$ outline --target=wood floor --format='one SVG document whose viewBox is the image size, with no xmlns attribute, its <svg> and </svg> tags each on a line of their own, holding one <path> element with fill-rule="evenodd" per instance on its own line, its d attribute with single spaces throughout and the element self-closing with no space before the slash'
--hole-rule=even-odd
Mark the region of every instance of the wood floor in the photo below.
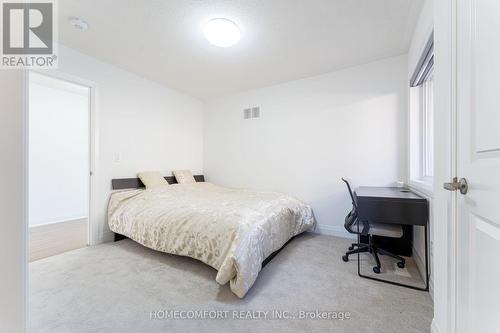
<svg viewBox="0 0 500 333">
<path fill-rule="evenodd" d="M 29 227 L 29 260 L 30 262 L 72 250 L 87 246 L 88 242 L 88 218 L 79 219 L 38 226 Z"/>
</svg>

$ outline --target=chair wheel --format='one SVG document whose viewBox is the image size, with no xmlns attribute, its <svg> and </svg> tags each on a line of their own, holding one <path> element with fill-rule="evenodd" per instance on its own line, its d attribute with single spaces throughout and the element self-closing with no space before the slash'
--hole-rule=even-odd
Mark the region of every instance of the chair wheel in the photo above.
<svg viewBox="0 0 500 333">
<path fill-rule="evenodd" d="M 350 249 L 350 251 L 354 249 L 354 247 L 353 246 L 349 246 L 348 249 L 349 251 Z"/>
<path fill-rule="evenodd" d="M 349 262 L 347 261 L 349 260 L 347 255 L 343 255 L 345 256 L 342 256 L 342 260 L 345 262 Z"/>
<path fill-rule="evenodd" d="M 374 266 L 373 268 L 373 272 L 377 274 L 381 273 L 380 272 L 380 268 L 378 266 Z"/>
<path fill-rule="evenodd" d="M 404 268 L 405 266 L 405 262 L 403 261 L 401 261 L 397 263 L 397 266 L 400 268 Z"/>
</svg>

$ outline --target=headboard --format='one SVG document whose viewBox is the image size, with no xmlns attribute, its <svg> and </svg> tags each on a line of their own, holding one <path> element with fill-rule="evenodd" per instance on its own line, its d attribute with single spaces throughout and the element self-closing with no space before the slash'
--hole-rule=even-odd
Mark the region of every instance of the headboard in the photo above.
<svg viewBox="0 0 500 333">
<path fill-rule="evenodd" d="M 112 190 L 129 189 L 136 189 L 143 188 L 145 187 L 141 180 L 138 178 L 125 178 L 121 179 L 112 179 Z M 173 176 L 168 176 L 163 178 L 170 184 L 176 184 L 177 182 L 175 177 Z M 194 175 L 196 182 L 205 182 L 204 175 Z"/>
</svg>

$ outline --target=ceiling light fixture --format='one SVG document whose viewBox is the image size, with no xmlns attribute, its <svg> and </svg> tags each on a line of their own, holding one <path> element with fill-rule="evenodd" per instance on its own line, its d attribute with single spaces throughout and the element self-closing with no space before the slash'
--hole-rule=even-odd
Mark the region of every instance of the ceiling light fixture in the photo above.
<svg viewBox="0 0 500 333">
<path fill-rule="evenodd" d="M 223 47 L 228 47 L 232 46 L 237 43 L 241 39 L 240 30 L 237 25 L 233 22 L 227 19 L 223 18 L 217 18 L 211 20 L 207 22 L 204 28 L 204 32 L 205 36 L 210 43 L 216 46 Z"/>
</svg>

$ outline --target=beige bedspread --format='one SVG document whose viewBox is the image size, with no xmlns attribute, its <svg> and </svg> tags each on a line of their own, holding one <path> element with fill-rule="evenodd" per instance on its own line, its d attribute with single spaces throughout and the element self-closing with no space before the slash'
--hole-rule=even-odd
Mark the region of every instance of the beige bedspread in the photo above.
<svg viewBox="0 0 500 333">
<path fill-rule="evenodd" d="M 209 183 L 196 183 L 192 184 L 178 184 L 159 189 L 147 190 L 133 190 L 112 193 L 108 209 L 108 222 L 111 230 L 124 235 L 149 248 L 173 254 L 187 256 L 197 259 L 215 268 L 218 272 L 215 280 L 220 284 L 230 283 L 230 289 L 239 297 L 243 297 L 255 282 L 263 261 L 269 255 L 280 248 L 292 237 L 312 227 L 315 222 L 311 207 L 292 197 L 278 193 L 225 188 Z"/>
</svg>

